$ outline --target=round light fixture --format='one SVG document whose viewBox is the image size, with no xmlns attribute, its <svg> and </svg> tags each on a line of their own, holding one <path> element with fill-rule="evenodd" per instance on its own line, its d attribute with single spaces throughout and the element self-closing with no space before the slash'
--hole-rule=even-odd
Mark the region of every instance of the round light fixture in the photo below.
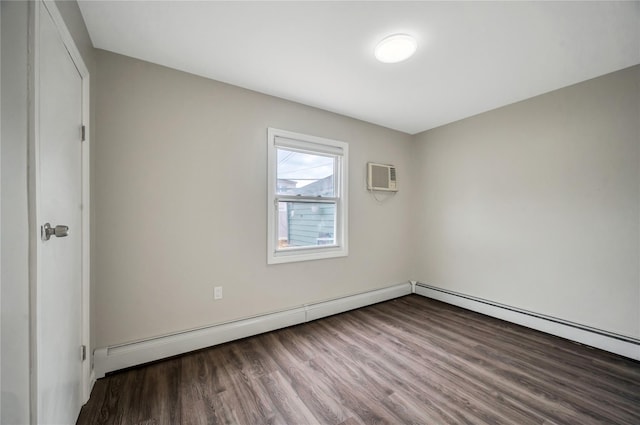
<svg viewBox="0 0 640 425">
<path fill-rule="evenodd" d="M 406 60 L 414 54 L 417 48 L 417 42 L 412 36 L 404 34 L 395 34 L 387 37 L 378 43 L 375 49 L 375 56 L 380 62 L 387 63 L 396 63 Z"/>
</svg>

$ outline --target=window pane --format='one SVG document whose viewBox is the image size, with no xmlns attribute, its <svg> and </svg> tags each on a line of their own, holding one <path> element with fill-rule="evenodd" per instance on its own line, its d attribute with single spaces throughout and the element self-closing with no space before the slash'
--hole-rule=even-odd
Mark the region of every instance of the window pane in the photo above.
<svg viewBox="0 0 640 425">
<path fill-rule="evenodd" d="M 290 195 L 335 197 L 334 171 L 335 167 L 335 157 L 304 153 L 278 148 L 277 151 L 277 194 Z"/>
<path fill-rule="evenodd" d="M 278 227 L 278 235 L 279 241 L 278 248 L 318 246 L 325 245 L 335 245 L 335 225 L 336 205 L 332 203 L 286 202 L 279 202 Z"/>
</svg>

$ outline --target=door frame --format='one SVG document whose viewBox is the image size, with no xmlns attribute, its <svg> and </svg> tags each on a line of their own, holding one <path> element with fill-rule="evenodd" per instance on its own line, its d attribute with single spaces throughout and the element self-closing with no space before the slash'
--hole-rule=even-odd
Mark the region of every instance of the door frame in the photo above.
<svg viewBox="0 0 640 425">
<path fill-rule="evenodd" d="M 82 79 L 82 124 L 85 128 L 85 141 L 81 142 L 82 194 L 81 230 L 82 234 L 81 283 L 81 340 L 87 351 L 86 360 L 82 363 L 81 384 L 82 405 L 88 400 L 94 380 L 92 376 L 92 354 L 90 350 L 90 194 L 90 98 L 89 94 L 90 86 L 89 71 L 55 3 L 48 0 L 40 0 L 29 3 L 29 68 L 28 99 L 29 108 L 28 143 L 28 191 L 29 213 L 29 235 L 30 347 L 30 365 L 31 371 L 30 399 L 31 421 L 38 422 L 38 379 L 37 360 L 38 350 L 37 331 L 38 327 L 37 306 L 38 287 L 42 274 L 39 260 L 41 253 L 40 225 L 44 223 L 45 218 L 41 216 L 40 202 L 41 197 L 39 184 L 40 168 L 39 103 L 40 102 L 39 69 L 40 46 L 38 41 L 40 28 L 39 13 L 43 7 L 51 16 L 65 46 Z"/>
</svg>

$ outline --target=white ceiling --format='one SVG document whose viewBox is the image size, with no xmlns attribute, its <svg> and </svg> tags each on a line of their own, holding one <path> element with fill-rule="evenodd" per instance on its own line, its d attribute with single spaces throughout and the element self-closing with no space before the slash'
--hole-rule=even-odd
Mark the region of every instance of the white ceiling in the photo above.
<svg viewBox="0 0 640 425">
<path fill-rule="evenodd" d="M 111 51 L 327 110 L 412 134 L 640 63 L 640 2 L 378 2 L 302 1 L 298 2 L 80 1 L 79 5 L 95 47 Z M 374 46 L 383 37 L 395 33 L 406 33 L 417 37 L 419 46 L 416 54 L 406 62 L 395 64 L 377 63 L 373 55 Z"/>
</svg>

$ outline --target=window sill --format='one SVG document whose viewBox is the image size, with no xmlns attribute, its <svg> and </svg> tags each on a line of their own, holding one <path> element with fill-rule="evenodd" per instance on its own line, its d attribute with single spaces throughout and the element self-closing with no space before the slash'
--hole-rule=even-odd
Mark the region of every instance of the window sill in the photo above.
<svg viewBox="0 0 640 425">
<path fill-rule="evenodd" d="M 348 256 L 348 251 L 346 247 L 339 246 L 323 249 L 312 248 L 310 249 L 297 249 L 277 251 L 269 254 L 267 264 L 278 264 L 295 262 L 308 261 L 332 258 L 343 257 Z"/>
</svg>

